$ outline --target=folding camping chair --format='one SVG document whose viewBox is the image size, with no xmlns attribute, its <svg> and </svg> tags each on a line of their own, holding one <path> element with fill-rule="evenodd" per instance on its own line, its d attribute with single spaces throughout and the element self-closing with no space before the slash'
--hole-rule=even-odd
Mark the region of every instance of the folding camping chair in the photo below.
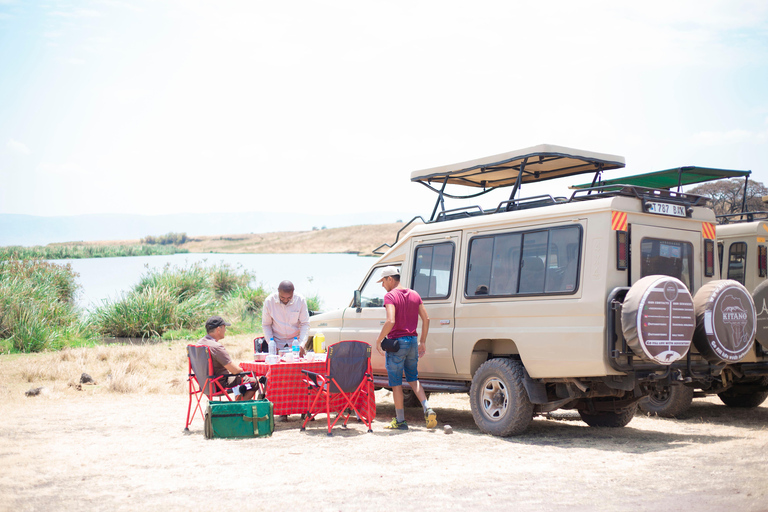
<svg viewBox="0 0 768 512">
<path fill-rule="evenodd" d="M 209 400 L 214 399 L 222 400 L 225 396 L 227 400 L 233 401 L 229 395 L 235 388 L 241 386 L 225 387 L 227 379 L 232 376 L 253 376 L 253 372 L 245 372 L 237 374 L 214 376 L 213 371 L 213 362 L 209 347 L 202 345 L 188 345 L 187 350 L 189 365 L 188 379 L 189 385 L 189 401 L 185 431 L 189 431 L 189 427 L 196 413 L 200 410 L 200 415 L 204 416 L 201 404 L 202 397 L 206 396 Z M 256 386 L 257 392 L 263 393 L 262 383 L 258 379 L 256 383 L 244 384 L 244 386 Z M 192 408 L 193 400 L 196 400 L 194 412 Z"/>
<path fill-rule="evenodd" d="M 324 374 L 303 370 L 308 388 L 308 409 L 301 430 L 304 431 L 308 422 L 314 419 L 317 414 L 324 412 L 327 416 L 328 436 L 332 436 L 332 428 L 343 417 L 343 425 L 345 429 L 352 411 L 367 425 L 368 432 L 372 432 L 370 414 L 368 410 L 363 411 L 356 404 L 361 398 L 368 404 L 368 394 L 372 392 L 371 357 L 371 345 L 361 341 L 342 341 L 329 346 L 327 350 L 326 369 Z M 336 418 L 331 422 L 331 412 L 338 412 Z M 324 408 L 319 411 L 317 407 L 324 403 Z M 313 409 L 318 412 L 312 414 Z"/>
</svg>

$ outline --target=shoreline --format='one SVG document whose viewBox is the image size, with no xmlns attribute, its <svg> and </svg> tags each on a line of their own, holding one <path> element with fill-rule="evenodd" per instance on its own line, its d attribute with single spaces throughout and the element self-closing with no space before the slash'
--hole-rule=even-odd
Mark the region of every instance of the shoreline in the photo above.
<svg viewBox="0 0 768 512">
<path fill-rule="evenodd" d="M 351 226 L 307 231 L 289 231 L 266 233 L 232 234 L 197 236 L 190 237 L 184 243 L 173 245 L 178 249 L 197 254 L 211 253 L 220 254 L 352 254 L 360 256 L 377 257 L 372 251 L 383 244 L 394 242 L 398 232 L 406 224 L 400 223 Z M 132 240 L 121 240 L 62 242 L 52 243 L 42 247 L 56 248 L 71 247 L 94 247 L 117 246 L 132 247 L 146 245 L 141 243 L 141 238 Z"/>
</svg>

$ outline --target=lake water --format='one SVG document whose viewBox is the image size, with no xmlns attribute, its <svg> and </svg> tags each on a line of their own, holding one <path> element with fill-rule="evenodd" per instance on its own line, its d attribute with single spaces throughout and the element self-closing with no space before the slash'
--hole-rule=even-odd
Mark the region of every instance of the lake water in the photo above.
<svg viewBox="0 0 768 512">
<path fill-rule="evenodd" d="M 322 302 L 322 310 L 329 310 L 345 307 L 350 303 L 354 291 L 360 284 L 370 266 L 376 262 L 376 258 L 344 254 L 207 254 L 189 253 L 166 256 L 151 256 L 58 260 L 49 260 L 55 263 L 69 263 L 75 272 L 79 273 L 78 281 L 82 288 L 77 300 L 83 308 L 90 309 L 101 304 L 103 300 L 120 298 L 122 292 L 128 292 L 149 269 L 160 269 L 167 264 L 178 267 L 187 267 L 197 262 L 211 266 L 223 263 L 255 273 L 255 284 L 262 284 L 267 291 L 275 291 L 279 282 L 286 279 L 293 282 L 297 291 L 305 296 L 318 295 Z"/>
</svg>

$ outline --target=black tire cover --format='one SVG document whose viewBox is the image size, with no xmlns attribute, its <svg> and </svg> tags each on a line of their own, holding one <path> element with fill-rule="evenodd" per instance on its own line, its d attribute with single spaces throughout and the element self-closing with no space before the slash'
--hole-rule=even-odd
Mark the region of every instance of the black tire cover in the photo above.
<svg viewBox="0 0 768 512">
<path fill-rule="evenodd" d="M 756 333 L 755 338 L 764 348 L 768 349 L 768 279 L 759 284 L 752 293 L 754 305 L 757 312 L 756 317 Z"/>
<path fill-rule="evenodd" d="M 744 286 L 733 280 L 716 280 L 705 284 L 699 289 L 694 298 L 697 325 L 693 340 L 696 349 L 710 362 L 737 362 L 744 358 L 753 347 L 756 329 L 756 314 L 752 296 Z"/>
<path fill-rule="evenodd" d="M 651 275 L 638 280 L 629 290 L 622 305 L 621 321 L 623 333 L 628 345 L 637 356 L 644 360 L 664 365 L 668 365 L 684 357 L 689 350 L 696 324 L 693 300 L 689 291 L 681 281 L 673 277 L 660 275 Z"/>
</svg>

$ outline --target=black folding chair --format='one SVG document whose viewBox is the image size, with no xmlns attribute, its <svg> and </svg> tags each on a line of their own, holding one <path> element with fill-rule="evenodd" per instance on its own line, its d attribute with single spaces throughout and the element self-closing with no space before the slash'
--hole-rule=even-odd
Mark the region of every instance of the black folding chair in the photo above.
<svg viewBox="0 0 768 512">
<path fill-rule="evenodd" d="M 358 407 L 356 404 L 360 402 L 367 404 L 373 391 L 370 360 L 371 356 L 371 345 L 361 341 L 342 341 L 327 347 L 326 371 L 322 374 L 306 370 L 301 370 L 306 376 L 304 380 L 308 386 L 308 409 L 301 430 L 304 431 L 308 422 L 314 419 L 317 414 L 324 412 L 327 416 L 328 436 L 332 436 L 332 428 L 342 417 L 345 429 L 352 410 L 362 422 L 363 421 L 371 432 L 371 415 L 367 408 Z M 314 414 L 310 413 L 323 403 L 325 407 Z M 339 413 L 331 423 L 331 412 Z"/>
</svg>

